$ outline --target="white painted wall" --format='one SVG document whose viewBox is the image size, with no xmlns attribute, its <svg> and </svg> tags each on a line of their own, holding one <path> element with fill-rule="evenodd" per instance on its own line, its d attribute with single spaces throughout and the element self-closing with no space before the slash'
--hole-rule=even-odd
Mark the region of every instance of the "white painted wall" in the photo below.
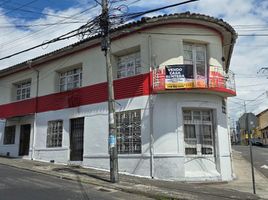
<svg viewBox="0 0 268 200">
<path fill-rule="evenodd" d="M 153 112 L 154 158 L 154 169 L 153 173 L 156 178 L 180 180 L 231 180 L 230 152 L 228 146 L 227 124 L 226 117 L 221 110 L 221 97 L 210 94 L 178 92 L 176 93 L 168 93 L 155 95 Z M 34 159 L 48 161 L 53 160 L 59 163 L 68 163 L 69 159 L 70 118 L 85 117 L 84 146 L 84 160 L 82 165 L 104 169 L 109 169 L 107 109 L 107 103 L 100 103 L 80 107 L 48 112 L 38 113 L 37 118 L 37 130 L 36 128 Z M 139 47 L 141 51 L 142 72 L 149 72 L 149 35 L 151 36 L 152 46 L 152 64 L 159 67 L 169 64 L 183 64 L 183 41 L 194 42 L 199 42 L 207 44 L 208 56 L 208 65 L 222 66 L 221 60 L 222 54 L 221 38 L 212 31 L 204 28 L 192 26 L 186 26 L 170 27 L 166 26 L 149 30 L 123 38 L 112 43 L 112 51 L 115 56 L 120 55 L 126 49 L 130 51 L 134 48 Z M 216 152 L 215 157 L 184 157 L 184 140 L 182 120 L 182 107 L 201 108 L 212 108 L 216 117 Z M 57 92 L 58 88 L 57 71 L 80 63 L 83 68 L 83 86 L 104 82 L 106 77 L 104 57 L 98 46 L 87 50 L 58 59 L 40 66 L 40 84 L 39 95 L 41 96 Z M 118 111 L 137 109 L 142 109 L 142 155 L 119 155 L 119 165 L 120 171 L 137 175 L 150 176 L 150 124 L 149 106 L 148 96 L 119 100 L 116 109 Z M 48 121 L 62 119 L 64 126 L 62 148 L 46 148 L 47 127 Z M 0 86 L 3 82 L 5 86 L 1 91 L 0 104 L 11 102 L 11 88 L 14 81 L 29 78 L 35 80 L 37 74 L 32 69 L 0 79 Z M 7 148 L 15 157 L 18 150 L 19 126 L 22 122 L 17 122 L 16 145 Z M 189 35 L 189 33 L 212 34 L 212 36 Z M 35 82 L 33 84 L 31 97 L 35 95 Z M 0 146 L 1 151 L 6 151 L 6 147 Z"/>
<path fill-rule="evenodd" d="M 115 78 L 116 76 L 116 56 L 128 53 L 138 48 L 141 52 L 141 57 L 142 73 L 148 72 L 150 67 L 149 48 L 149 35 L 151 38 L 152 54 L 152 65 L 159 66 L 164 66 L 170 64 L 183 64 L 183 41 L 202 43 L 207 44 L 208 58 L 208 65 L 222 66 L 221 58 L 222 56 L 222 46 L 220 36 L 210 29 L 193 26 L 179 26 L 167 26 L 149 29 L 143 32 L 133 34 L 112 42 L 112 47 L 114 71 Z M 105 61 L 103 53 L 100 49 L 100 47 L 95 47 L 76 53 L 39 65 L 36 69 L 40 71 L 40 79 L 39 96 L 47 95 L 52 93 L 59 92 L 58 81 L 58 71 L 77 65 L 81 65 L 83 69 L 83 80 L 82 86 L 86 86 L 107 81 L 106 80 L 106 74 Z M 16 73 L 0 79 L 1 90 L 0 105 L 14 101 L 14 83 L 28 79 L 32 79 L 31 97 L 35 97 L 36 93 L 36 78 L 37 74 L 34 70 L 29 68 L 28 70 Z M 189 35 L 192 33 L 199 33 L 202 35 Z"/>
<path fill-rule="evenodd" d="M 24 116 L 26 117 L 21 117 L 10 119 L 7 120 L 5 124 L 4 123 L 0 121 L 0 155 L 7 155 L 8 151 L 11 157 L 16 157 L 19 155 L 19 151 L 20 133 L 20 126 L 26 124 L 31 124 L 30 143 L 29 154 L 28 156 L 24 156 L 24 158 L 29 159 L 31 158 L 32 146 L 31 147 L 33 135 L 33 116 Z M 15 139 L 15 143 L 13 144 L 4 145 L 3 143 L 4 137 L 4 126 L 12 126 L 15 125 L 16 127 Z"/>
<path fill-rule="evenodd" d="M 222 98 L 214 95 L 192 94 L 183 93 L 175 94 L 177 93 L 169 94 L 160 94 L 156 97 L 154 107 L 154 135 L 155 145 L 154 143 L 155 156 L 163 154 L 168 158 L 171 157 L 178 157 L 179 159 L 178 171 L 184 172 L 176 176 L 177 179 L 193 180 L 231 180 L 231 169 L 230 158 L 226 120 L 226 114 L 222 113 Z M 216 159 L 212 156 L 197 157 L 195 156 L 184 156 L 184 142 L 182 108 L 208 108 L 214 110 L 214 116 L 216 119 L 215 136 L 216 134 Z M 168 170 L 172 171 L 172 168 L 168 168 L 164 171 L 155 167 L 156 173 L 158 177 L 163 178 Z M 178 164 L 176 160 L 171 160 L 169 163 L 170 166 Z M 166 160 L 162 158 L 162 163 Z"/>
</svg>

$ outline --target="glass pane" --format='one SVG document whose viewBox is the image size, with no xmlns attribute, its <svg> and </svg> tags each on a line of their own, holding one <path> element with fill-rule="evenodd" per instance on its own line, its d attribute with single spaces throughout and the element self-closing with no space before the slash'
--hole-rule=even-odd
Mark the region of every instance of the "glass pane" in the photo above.
<svg viewBox="0 0 268 200">
<path fill-rule="evenodd" d="M 202 127 L 203 133 L 203 138 L 206 139 L 212 139 L 212 133 L 211 126 L 209 125 L 203 125 L 203 129 Z"/>
<path fill-rule="evenodd" d="M 212 121 L 211 116 L 211 112 L 209 111 L 202 111 L 202 120 L 205 121 Z"/>
<path fill-rule="evenodd" d="M 60 82 L 61 86 L 63 84 L 65 84 L 66 78 L 67 77 L 64 77 L 60 78 Z"/>
<path fill-rule="evenodd" d="M 201 112 L 199 111 L 194 111 L 193 114 L 193 120 L 201 120 Z"/>
<path fill-rule="evenodd" d="M 205 61 L 205 52 L 203 51 L 197 51 L 196 54 L 196 60 L 199 61 Z"/>
<path fill-rule="evenodd" d="M 197 153 L 197 149 L 195 148 L 185 148 L 185 154 L 188 155 L 196 155 Z"/>
<path fill-rule="evenodd" d="M 185 139 L 192 138 L 196 139 L 196 137 L 195 126 L 193 125 L 184 125 L 184 137 Z"/>
<path fill-rule="evenodd" d="M 213 152 L 212 148 L 204 147 L 202 147 L 202 154 L 206 155 L 210 155 L 214 153 Z"/>
<path fill-rule="evenodd" d="M 205 64 L 203 63 L 198 64 L 197 62 L 196 67 L 196 71 L 197 75 L 201 76 L 201 77 L 205 78 Z"/>
<path fill-rule="evenodd" d="M 191 120 L 191 111 L 187 110 L 186 110 L 184 111 L 183 112 L 183 116 L 184 120 Z"/>
<path fill-rule="evenodd" d="M 191 51 L 192 51 L 192 45 L 190 44 L 184 44 L 183 46 L 184 50 Z"/>
<path fill-rule="evenodd" d="M 188 51 L 184 50 L 184 59 L 187 60 L 193 60 L 193 58 L 192 51 Z"/>
</svg>

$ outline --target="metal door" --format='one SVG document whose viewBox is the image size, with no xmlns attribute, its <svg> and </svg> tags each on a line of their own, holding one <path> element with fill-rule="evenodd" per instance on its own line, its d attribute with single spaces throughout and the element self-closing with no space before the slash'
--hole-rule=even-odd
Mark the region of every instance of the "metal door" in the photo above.
<svg viewBox="0 0 268 200">
<path fill-rule="evenodd" d="M 70 130 L 71 128 L 70 135 L 70 161 L 82 161 L 83 159 L 83 154 L 84 136 L 84 118 L 78 118 L 74 119 L 71 119 L 71 125 Z"/>
<path fill-rule="evenodd" d="M 31 125 L 29 124 L 25 124 L 27 125 L 21 125 L 20 134 L 19 152 L 19 154 L 20 156 L 29 155 L 29 149 L 30 139 Z"/>
</svg>

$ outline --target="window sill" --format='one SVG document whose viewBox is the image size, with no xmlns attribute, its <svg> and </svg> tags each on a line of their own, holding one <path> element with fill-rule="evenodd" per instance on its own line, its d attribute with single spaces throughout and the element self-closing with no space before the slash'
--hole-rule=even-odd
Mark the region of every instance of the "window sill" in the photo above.
<svg viewBox="0 0 268 200">
<path fill-rule="evenodd" d="M 67 147 L 47 147 L 45 148 L 35 149 L 35 151 L 65 151 L 70 149 Z"/>
</svg>

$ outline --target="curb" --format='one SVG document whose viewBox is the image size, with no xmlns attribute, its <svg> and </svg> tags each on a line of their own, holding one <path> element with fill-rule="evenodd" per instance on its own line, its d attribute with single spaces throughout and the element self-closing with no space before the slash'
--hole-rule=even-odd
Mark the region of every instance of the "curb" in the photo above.
<svg viewBox="0 0 268 200">
<path fill-rule="evenodd" d="M 198 198 L 199 193 L 194 191 L 190 192 L 190 191 L 179 190 L 175 191 L 171 189 L 167 188 L 162 188 L 158 186 L 138 184 L 134 185 L 130 183 L 123 181 L 119 183 L 110 183 L 100 180 L 94 178 L 88 179 L 82 175 L 70 174 L 71 175 L 65 174 L 61 174 L 58 172 L 50 171 L 52 170 L 45 171 L 38 169 L 33 168 L 34 166 L 29 167 L 25 166 L 22 166 L 10 163 L 0 163 L 0 164 L 18 169 L 29 171 L 49 176 L 61 179 L 76 181 L 96 186 L 115 190 L 133 194 L 141 195 L 145 197 L 153 198 L 159 200 L 190 200 Z M 203 195 L 201 196 L 207 195 L 211 198 L 218 198 L 212 193 L 208 193 L 204 192 L 199 194 Z M 222 195 L 217 197 L 222 197 L 228 199 L 241 199 L 241 198 L 226 196 Z M 250 199 L 261 199 L 256 196 L 256 198 L 247 198 Z M 67 167 L 69 166 L 64 166 Z M 216 183 L 211 183 L 214 184 Z"/>
<path fill-rule="evenodd" d="M 112 189 L 128 193 L 140 195 L 147 197 L 152 198 L 159 200 L 189 200 L 189 198 L 179 198 L 169 195 L 158 194 L 150 193 L 143 191 L 135 189 L 132 189 L 126 186 L 125 187 L 113 185 L 98 183 L 96 182 L 98 181 L 92 181 L 86 180 L 82 177 L 78 180 L 82 183 L 90 184 L 95 186 L 104 187 L 110 189 Z M 74 181 L 78 181 L 77 179 L 64 175 L 60 175 L 56 173 L 47 172 L 39 170 L 31 169 L 19 166 L 6 164 L 7 163 L 0 163 L 2 165 L 8 166 L 14 168 L 27 171 L 36 173 L 40 174 L 57 178 L 67 180 Z"/>
</svg>

